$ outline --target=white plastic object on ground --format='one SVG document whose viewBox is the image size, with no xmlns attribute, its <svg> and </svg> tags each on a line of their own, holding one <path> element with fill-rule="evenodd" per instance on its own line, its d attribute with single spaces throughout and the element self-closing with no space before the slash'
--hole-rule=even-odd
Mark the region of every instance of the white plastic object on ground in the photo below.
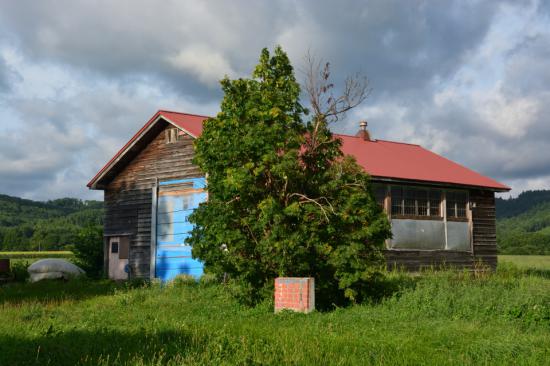
<svg viewBox="0 0 550 366">
<path fill-rule="evenodd" d="M 31 273 L 30 276 L 30 282 L 34 283 L 35 282 L 46 279 L 61 279 L 66 277 L 64 277 L 64 273 L 60 272 L 47 272 L 43 273 Z"/>
<path fill-rule="evenodd" d="M 30 275 L 30 282 L 36 282 L 45 279 L 51 279 L 62 278 L 67 279 L 85 274 L 85 271 L 79 267 L 65 260 L 59 259 L 42 259 L 30 265 L 27 270 Z"/>
</svg>

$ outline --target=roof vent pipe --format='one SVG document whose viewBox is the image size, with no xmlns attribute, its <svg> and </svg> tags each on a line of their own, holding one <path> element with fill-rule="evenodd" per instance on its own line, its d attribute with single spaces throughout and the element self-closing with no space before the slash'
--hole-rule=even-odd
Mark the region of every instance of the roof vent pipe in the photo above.
<svg viewBox="0 0 550 366">
<path fill-rule="evenodd" d="M 363 120 L 359 122 L 360 129 L 357 133 L 356 136 L 361 138 L 366 141 L 371 141 L 370 134 L 368 130 L 367 131 L 368 122 L 365 120 Z"/>
</svg>

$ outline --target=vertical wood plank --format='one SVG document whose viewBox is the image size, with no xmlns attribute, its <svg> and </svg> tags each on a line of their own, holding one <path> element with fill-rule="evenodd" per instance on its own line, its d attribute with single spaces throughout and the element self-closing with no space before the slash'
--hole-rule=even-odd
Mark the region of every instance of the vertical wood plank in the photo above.
<svg viewBox="0 0 550 366">
<path fill-rule="evenodd" d="M 157 200 L 158 190 L 158 177 L 155 181 L 154 187 L 152 187 L 152 191 L 151 228 L 150 251 L 151 254 L 150 259 L 150 272 L 149 276 L 151 280 L 155 277 L 156 269 L 156 249 L 157 245 L 156 245 L 157 209 L 157 204 L 158 198 Z"/>
</svg>

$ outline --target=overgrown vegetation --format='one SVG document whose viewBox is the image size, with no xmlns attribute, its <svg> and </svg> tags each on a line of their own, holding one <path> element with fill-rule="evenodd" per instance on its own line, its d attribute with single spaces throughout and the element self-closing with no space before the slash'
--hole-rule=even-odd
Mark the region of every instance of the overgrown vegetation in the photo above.
<svg viewBox="0 0 550 366">
<path fill-rule="evenodd" d="M 516 364 L 545 365 L 550 357 L 550 268 L 532 273 L 509 265 L 500 268 L 496 274 L 487 273 L 476 275 L 465 272 L 428 273 L 415 277 L 399 273 L 389 273 L 388 278 L 394 290 L 378 302 L 304 315 L 285 312 L 275 315 L 270 300 L 252 308 L 241 306 L 222 285 L 181 280 L 166 285 L 118 284 L 107 281 L 40 282 L 35 284 L 20 284 L 0 287 L 0 358 L 2 364 L 109 365 L 179 365 L 183 364 L 250 365 L 259 364 L 338 365 L 443 365 Z"/>
<path fill-rule="evenodd" d="M 208 176 L 208 201 L 195 210 L 190 219 L 196 226 L 189 241 L 193 246 L 193 255 L 205 263 L 206 270 L 221 277 L 227 274 L 240 286 L 240 298 L 252 303 L 261 299 L 278 276 L 310 276 L 315 278 L 318 290 L 318 302 L 326 305 L 341 303 L 344 297 L 353 301 L 360 301 L 369 295 L 372 286 L 378 279 L 382 244 L 390 234 L 390 227 L 386 217 L 372 196 L 368 177 L 351 157 L 344 157 L 340 150 L 341 141 L 333 137 L 327 125 L 364 98 L 364 84 L 347 83 L 342 97 L 332 97 L 328 67 L 313 70 L 308 88 L 314 112 L 304 123 L 307 113 L 299 101 L 300 90 L 287 55 L 278 47 L 272 55 L 264 48 L 251 79 L 223 80 L 221 84 L 224 95 L 219 115 L 205 122 L 202 134 L 195 142 L 196 156 L 194 161 Z"/>
<path fill-rule="evenodd" d="M 42 202 L 34 201 L 0 194 L 0 250 L 5 251 L 16 250 L 20 251 L 31 250 L 65 250 L 78 243 L 77 239 L 81 230 L 86 227 L 93 226 L 102 226 L 103 221 L 103 203 L 98 201 L 84 201 L 73 198 L 66 198 Z"/>
<path fill-rule="evenodd" d="M 103 246 L 103 228 L 98 226 L 88 226 L 80 230 L 77 237 L 77 244 L 70 246 L 75 256 L 75 263 L 86 271 L 87 276 L 95 278 L 101 277 L 106 269 L 103 268 L 103 261 L 104 257 Z"/>
</svg>

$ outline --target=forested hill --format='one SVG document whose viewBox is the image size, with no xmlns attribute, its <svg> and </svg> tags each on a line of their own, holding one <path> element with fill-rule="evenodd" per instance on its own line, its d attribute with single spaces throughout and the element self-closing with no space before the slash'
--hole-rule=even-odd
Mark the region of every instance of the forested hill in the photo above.
<svg viewBox="0 0 550 366">
<path fill-rule="evenodd" d="M 507 199 L 497 198 L 496 197 L 497 218 L 506 218 L 516 216 L 526 212 L 536 206 L 546 202 L 550 202 L 550 190 L 536 190 L 534 191 L 527 191 L 523 192 L 516 198 Z"/>
<path fill-rule="evenodd" d="M 550 255 L 550 190 L 542 190 L 538 191 L 528 191 L 524 192 L 514 199 L 497 199 L 496 203 L 497 213 L 497 240 L 499 247 L 499 252 L 503 254 L 543 254 Z"/>
<path fill-rule="evenodd" d="M 84 227 L 92 225 L 102 225 L 103 207 L 103 202 L 97 201 L 84 201 L 73 198 L 65 198 L 41 202 L 4 195 L 0 195 L 0 250 L 35 250 L 39 248 L 45 250 L 66 249 L 75 242 L 79 231 Z"/>
<path fill-rule="evenodd" d="M 90 225 L 97 226 L 102 225 L 103 209 L 103 201 L 84 201 L 73 198 L 64 198 L 43 202 L 2 195 L 0 195 L 0 250 L 47 250 L 68 249 L 76 243 L 76 238 L 81 229 Z M 500 253 L 507 254 L 550 254 L 550 190 L 527 191 L 512 199 L 505 199 L 497 198 L 496 202 L 497 212 L 497 239 Z"/>
</svg>

